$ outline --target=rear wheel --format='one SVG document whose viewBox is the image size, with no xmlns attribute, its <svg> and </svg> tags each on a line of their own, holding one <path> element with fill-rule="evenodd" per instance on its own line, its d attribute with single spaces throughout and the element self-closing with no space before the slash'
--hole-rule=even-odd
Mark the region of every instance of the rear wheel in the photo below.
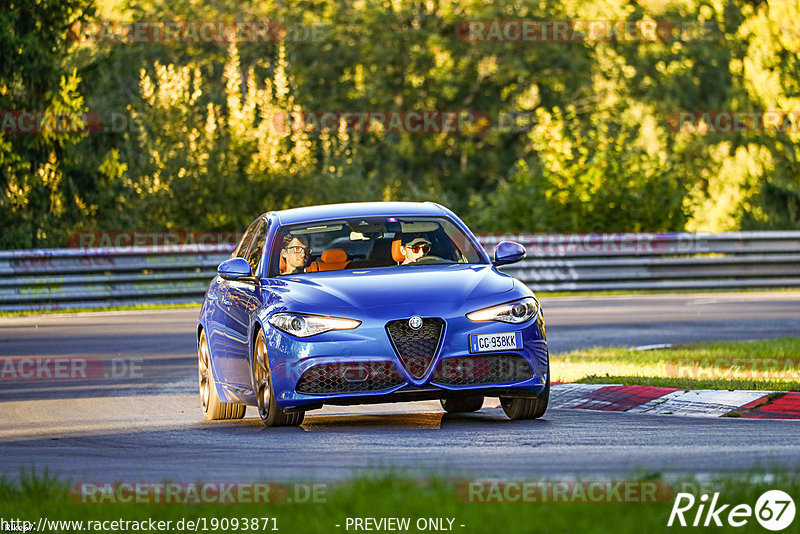
<svg viewBox="0 0 800 534">
<path fill-rule="evenodd" d="M 449 413 L 455 413 L 474 412 L 480 410 L 484 402 L 484 397 L 479 395 L 474 396 L 455 398 L 446 398 L 440 400 L 442 408 Z"/>
<path fill-rule="evenodd" d="M 545 413 L 549 404 L 550 382 L 549 366 L 545 389 L 535 398 L 515 398 L 501 397 L 500 400 L 502 408 L 508 417 L 513 420 L 536 419 L 542 417 Z"/>
<path fill-rule="evenodd" d="M 210 360 L 210 355 L 205 330 L 201 332 L 198 348 L 198 367 L 199 389 L 202 408 L 205 418 L 209 420 L 238 419 L 242 418 L 245 414 L 246 406 L 233 403 L 220 402 Z"/>
<path fill-rule="evenodd" d="M 304 418 L 304 411 L 287 413 L 276 405 L 272 384 L 265 337 L 263 331 L 259 331 L 256 340 L 253 357 L 253 379 L 258 405 L 259 414 L 264 425 L 268 427 L 287 426 L 297 426 L 301 424 Z"/>
</svg>

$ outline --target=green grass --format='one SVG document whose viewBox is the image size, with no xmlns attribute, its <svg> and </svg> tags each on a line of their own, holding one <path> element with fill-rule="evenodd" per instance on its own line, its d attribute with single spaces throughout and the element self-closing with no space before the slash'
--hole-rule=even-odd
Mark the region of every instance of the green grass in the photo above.
<svg viewBox="0 0 800 534">
<path fill-rule="evenodd" d="M 674 346 L 670 348 L 642 351 L 637 351 L 630 348 L 595 348 L 576 351 L 551 357 L 552 380 L 567 382 L 625 384 L 673 387 L 683 389 L 716 389 L 800 391 L 800 338 L 781 338 L 772 340 L 715 342 L 707 342 Z"/>
<path fill-rule="evenodd" d="M 279 531 L 312 533 L 354 532 L 345 528 L 347 518 L 376 518 L 399 517 L 412 519 L 408 532 L 420 532 L 414 525 L 418 518 L 453 518 L 453 531 L 467 533 L 607 533 L 634 534 L 669 531 L 666 526 L 677 492 L 690 492 L 696 495 L 720 493 L 718 502 L 754 506 L 759 496 L 767 490 L 780 489 L 794 496 L 800 495 L 800 479 L 797 475 L 779 474 L 773 477 L 755 476 L 722 476 L 700 482 L 692 478 L 665 481 L 657 474 L 646 477 L 627 477 L 629 481 L 662 483 L 667 490 L 658 493 L 658 502 L 584 502 L 578 497 L 575 502 L 470 502 L 463 481 L 438 478 L 419 480 L 401 476 L 362 477 L 326 487 L 317 502 L 266 504 L 81 504 L 70 499 L 68 485 L 49 477 L 23 477 L 19 483 L 0 482 L 0 518 L 18 518 L 37 523 L 41 516 L 51 520 L 155 520 L 172 521 L 205 519 L 210 532 L 221 532 L 222 528 L 211 528 L 213 518 L 239 519 L 239 528 L 227 531 L 248 532 L 263 531 L 260 519 L 258 530 L 241 529 L 242 519 L 274 518 Z M 714 532 L 766 532 L 752 516 L 744 528 L 714 528 Z M 691 522 L 697 509 L 696 505 L 686 517 Z M 286 490 L 291 494 L 295 486 L 285 482 Z M 597 481 L 602 477 L 593 477 L 586 480 Z M 172 527 L 165 532 L 179 532 Z M 541 482 L 530 477 L 528 482 Z"/>
<path fill-rule="evenodd" d="M 611 375 L 601 376 L 591 375 L 575 381 L 576 383 L 595 384 L 612 384 L 637 385 L 674 388 L 688 390 L 698 390 L 702 389 L 713 390 L 745 390 L 768 391 L 800 391 L 800 382 L 794 381 L 757 381 L 735 380 L 706 380 L 678 379 L 658 377 L 626 376 L 619 376 Z"/>
<path fill-rule="evenodd" d="M 121 311 L 136 310 L 152 310 L 171 309 L 200 308 L 202 303 L 177 303 L 175 304 L 141 304 L 119 305 L 103 307 L 91 308 L 57 309 L 50 310 L 20 311 L 0 311 L 0 317 L 14 317 L 33 316 L 47 314 L 84 313 L 89 312 Z"/>
</svg>

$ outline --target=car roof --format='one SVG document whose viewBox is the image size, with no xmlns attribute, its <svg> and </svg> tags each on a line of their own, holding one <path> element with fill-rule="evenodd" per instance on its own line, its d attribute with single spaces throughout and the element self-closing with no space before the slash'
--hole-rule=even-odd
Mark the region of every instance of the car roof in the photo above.
<svg viewBox="0 0 800 534">
<path fill-rule="evenodd" d="M 442 207 L 432 202 L 357 202 L 304 207 L 272 212 L 265 215 L 277 217 L 279 224 L 283 225 L 322 220 L 357 217 L 392 216 L 442 216 L 446 214 Z"/>
</svg>

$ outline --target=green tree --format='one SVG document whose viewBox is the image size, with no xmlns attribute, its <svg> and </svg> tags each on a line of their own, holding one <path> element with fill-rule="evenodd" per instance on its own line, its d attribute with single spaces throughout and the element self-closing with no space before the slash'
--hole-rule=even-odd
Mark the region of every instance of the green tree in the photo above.
<svg viewBox="0 0 800 534">
<path fill-rule="evenodd" d="M 65 64 L 72 42 L 67 39 L 67 30 L 75 22 L 93 13 L 91 0 L 45 0 L 37 2 L 5 2 L 0 14 L 0 107 L 8 120 L 14 113 L 32 112 L 43 118 L 39 133 L 19 133 L 9 122 L 0 134 L 0 232 L 0 248 L 17 247 L 37 247 L 57 242 L 72 224 L 83 216 L 85 207 L 80 199 L 81 186 L 64 156 L 85 134 L 62 130 L 49 120 L 60 114 L 75 119 L 72 126 L 79 131 L 83 124 L 78 117 L 84 109 L 83 98 L 79 90 L 80 77 Z"/>
<path fill-rule="evenodd" d="M 737 207 L 742 229 L 775 229 L 800 228 L 800 8 L 795 0 L 772 0 L 754 7 L 747 5 L 742 9 L 747 18 L 737 33 L 737 38 L 748 45 L 742 61 L 731 62 L 731 71 L 741 76 L 744 87 L 757 109 L 786 113 L 784 121 L 778 128 L 768 125 L 763 135 L 753 140 L 767 149 L 772 155 L 759 158 L 759 164 L 767 167 L 767 171 L 745 184 L 745 200 Z"/>
</svg>

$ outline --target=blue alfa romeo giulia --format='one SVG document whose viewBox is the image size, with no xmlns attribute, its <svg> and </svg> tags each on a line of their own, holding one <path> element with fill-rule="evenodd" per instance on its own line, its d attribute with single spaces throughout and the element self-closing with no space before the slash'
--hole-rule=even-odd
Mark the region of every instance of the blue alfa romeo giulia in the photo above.
<svg viewBox="0 0 800 534">
<path fill-rule="evenodd" d="M 230 258 L 222 263 L 207 292 L 198 323 L 199 382 L 203 413 L 207 419 L 236 419 L 244 416 L 246 405 L 256 406 L 266 426 L 300 425 L 306 412 L 330 404 L 344 405 L 439 399 L 446 412 L 479 411 L 486 396 L 497 397 L 510 420 L 540 418 L 547 409 L 550 387 L 549 364 L 544 321 L 538 300 L 524 284 L 496 268 L 523 259 L 526 250 L 518 243 L 500 242 L 491 260 L 464 223 L 449 210 L 435 203 L 355 203 L 301 208 L 265 213 L 250 225 Z"/>
</svg>

